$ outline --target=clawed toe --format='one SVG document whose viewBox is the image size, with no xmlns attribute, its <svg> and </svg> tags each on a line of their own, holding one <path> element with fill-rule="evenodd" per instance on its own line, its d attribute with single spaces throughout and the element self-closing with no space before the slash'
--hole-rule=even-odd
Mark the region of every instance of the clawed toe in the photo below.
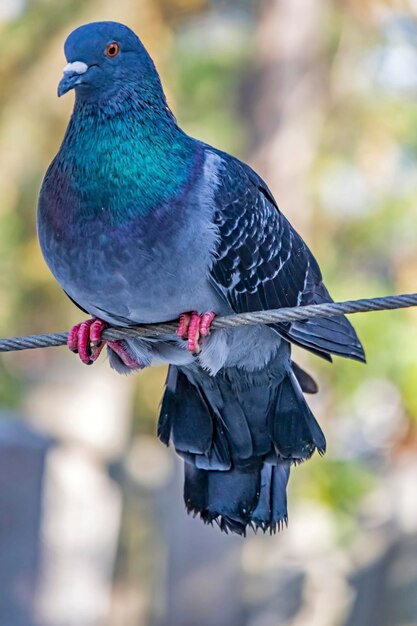
<svg viewBox="0 0 417 626">
<path fill-rule="evenodd" d="M 74 325 L 71 329 L 68 334 L 67 343 L 68 349 L 74 353 L 78 353 L 78 334 L 81 324 L 81 323 Z"/>
<path fill-rule="evenodd" d="M 67 344 L 69 349 L 73 352 L 78 354 L 80 359 L 84 364 L 89 365 L 95 362 L 98 358 L 104 346 L 102 338 L 102 334 L 108 324 L 98 319 L 90 319 L 73 326 L 68 335 Z"/>
<path fill-rule="evenodd" d="M 78 354 L 80 359 L 84 364 L 91 365 L 97 360 L 106 344 L 115 352 L 124 365 L 130 369 L 140 369 L 143 367 L 129 352 L 125 346 L 123 341 L 107 341 L 103 340 L 102 335 L 104 331 L 108 326 L 106 323 L 99 319 L 93 318 L 75 325 L 68 334 L 67 343 L 69 349 L 73 352 Z"/>
<path fill-rule="evenodd" d="M 182 313 L 180 316 L 179 321 L 179 325 L 177 331 L 178 336 L 182 338 L 183 339 L 187 339 L 188 330 L 190 322 L 191 317 L 191 313 Z"/>
<path fill-rule="evenodd" d="M 208 312 L 201 315 L 194 311 L 195 312 L 181 314 L 177 334 L 182 338 L 188 340 L 187 350 L 196 356 L 201 351 L 200 338 L 207 336 L 210 332 L 211 324 L 215 317 L 214 312 Z"/>
<path fill-rule="evenodd" d="M 91 325 L 90 330 L 90 340 L 92 345 L 97 348 L 100 348 L 103 344 L 102 334 L 107 327 L 106 323 L 99 319 L 95 319 Z"/>
</svg>

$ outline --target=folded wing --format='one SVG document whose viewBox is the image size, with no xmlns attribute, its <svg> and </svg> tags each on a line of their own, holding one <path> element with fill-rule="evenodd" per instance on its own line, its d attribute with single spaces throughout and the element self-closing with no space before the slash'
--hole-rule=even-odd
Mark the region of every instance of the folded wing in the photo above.
<svg viewBox="0 0 417 626">
<path fill-rule="evenodd" d="M 268 188 L 252 169 L 235 159 L 228 157 L 228 161 L 221 178 L 216 197 L 215 222 L 220 232 L 220 239 L 211 271 L 211 281 L 236 313 L 333 302 L 323 282 L 318 263 L 302 239 L 279 210 Z M 319 318 L 274 326 L 283 337 L 329 360 L 333 354 L 362 361 L 366 360 L 363 348 L 350 322 L 343 316 L 328 318 Z"/>
</svg>

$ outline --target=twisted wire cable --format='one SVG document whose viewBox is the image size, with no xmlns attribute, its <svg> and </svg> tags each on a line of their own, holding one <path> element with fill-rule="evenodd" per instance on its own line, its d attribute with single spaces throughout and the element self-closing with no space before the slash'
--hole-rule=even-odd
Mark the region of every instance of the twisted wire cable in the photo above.
<svg viewBox="0 0 417 626">
<path fill-rule="evenodd" d="M 234 327 L 246 325 L 287 323 L 319 317 L 332 317 L 342 314 L 400 309 L 417 306 L 417 293 L 328 303 L 284 308 L 225 316 L 215 318 L 211 326 L 212 329 L 229 329 Z M 146 338 L 158 338 L 176 333 L 178 322 L 131 326 L 120 328 L 110 327 L 103 332 L 103 340 L 116 340 L 139 337 Z M 66 345 L 68 332 L 34 335 L 0 339 L 0 352 L 6 352 Z"/>
</svg>

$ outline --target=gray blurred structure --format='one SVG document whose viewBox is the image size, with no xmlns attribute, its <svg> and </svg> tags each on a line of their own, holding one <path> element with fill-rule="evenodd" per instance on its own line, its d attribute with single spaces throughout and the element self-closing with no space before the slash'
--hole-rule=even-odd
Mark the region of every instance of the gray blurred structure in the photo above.
<svg viewBox="0 0 417 626">
<path fill-rule="evenodd" d="M 239 626 L 245 623 L 244 614 L 243 579 L 241 569 L 241 552 L 244 540 L 239 536 L 222 534 L 216 525 L 212 527 L 204 525 L 200 520 L 186 514 L 182 496 L 183 480 L 183 464 L 177 461 L 175 474 L 166 492 L 164 504 L 165 515 L 169 512 L 165 533 L 168 548 L 167 595 L 166 614 L 161 626 Z"/>
<path fill-rule="evenodd" d="M 37 428 L 56 440 L 56 446 L 48 451 L 42 479 L 42 496 L 43 510 L 41 530 L 42 567 L 39 573 L 34 611 L 40 626 L 102 626 L 108 620 L 112 596 L 113 573 L 120 531 L 122 504 L 121 489 L 109 474 L 109 464 L 122 453 L 126 445 L 130 418 L 130 381 L 110 371 L 106 363 L 101 363 L 95 368 L 83 368 L 75 361 L 62 367 L 58 359 L 45 380 L 33 386 L 26 399 L 26 412 Z"/>
<path fill-rule="evenodd" d="M 38 622 L 34 619 L 34 606 L 42 560 L 41 547 L 41 535 L 43 492 L 43 484 L 45 469 L 45 460 L 52 443 L 50 439 L 36 433 L 16 416 L 10 414 L 0 413 L 0 610 L 0 625 L 5 626 L 37 626 Z"/>
</svg>

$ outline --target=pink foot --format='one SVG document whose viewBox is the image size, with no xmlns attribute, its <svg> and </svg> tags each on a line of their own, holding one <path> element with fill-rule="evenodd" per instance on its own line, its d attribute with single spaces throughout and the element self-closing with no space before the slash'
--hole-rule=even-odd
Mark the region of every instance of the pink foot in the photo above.
<svg viewBox="0 0 417 626">
<path fill-rule="evenodd" d="M 143 365 L 135 360 L 129 353 L 124 346 L 123 341 L 108 341 L 107 344 L 119 357 L 124 364 L 129 368 L 134 370 L 137 369 L 142 369 Z"/>
<path fill-rule="evenodd" d="M 89 319 L 74 326 L 68 334 L 67 345 L 72 352 L 78 353 L 81 361 L 85 364 L 90 365 L 96 361 L 106 343 L 119 357 L 126 366 L 132 369 L 140 369 L 142 365 L 132 358 L 124 346 L 123 341 L 104 341 L 102 338 L 102 333 L 109 326 L 100 319 Z"/>
<path fill-rule="evenodd" d="M 188 343 L 187 350 L 194 354 L 197 354 L 202 350 L 199 342 L 200 338 L 207 336 L 210 332 L 211 324 L 215 317 L 214 312 L 208 312 L 200 315 L 195 311 L 191 313 L 184 313 L 180 315 L 180 320 L 177 334 L 184 339 L 188 339 Z"/>
<path fill-rule="evenodd" d="M 74 353 L 78 353 L 81 361 L 85 364 L 89 365 L 95 362 L 99 356 L 104 346 L 104 343 L 101 336 L 108 324 L 98 319 L 89 319 L 74 326 L 68 334 L 67 344 L 69 349 Z"/>
</svg>

